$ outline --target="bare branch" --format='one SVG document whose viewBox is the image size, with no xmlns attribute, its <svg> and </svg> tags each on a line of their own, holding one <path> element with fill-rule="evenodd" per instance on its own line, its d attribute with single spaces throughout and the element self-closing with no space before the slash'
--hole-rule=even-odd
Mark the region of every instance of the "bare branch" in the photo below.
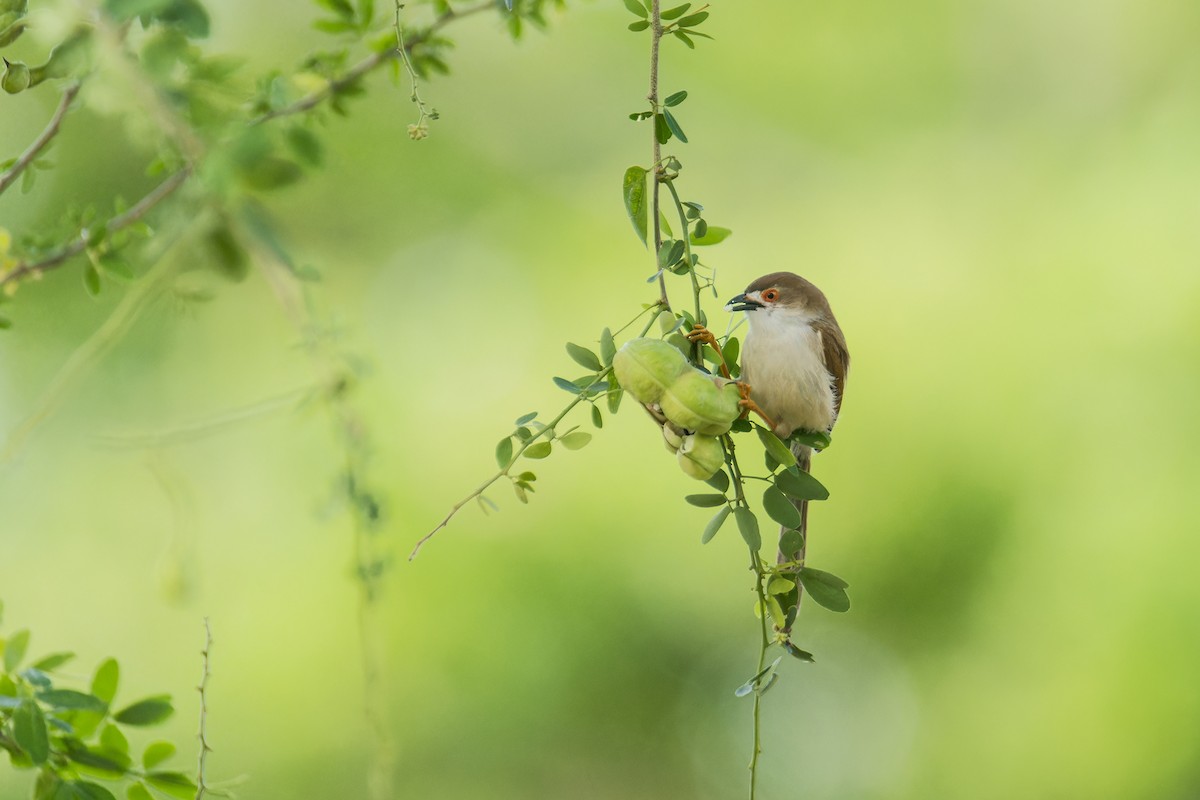
<svg viewBox="0 0 1200 800">
<path fill-rule="evenodd" d="M 46 127 L 38 137 L 21 155 L 11 167 L 0 175 L 0 195 L 4 192 L 38 156 L 58 133 L 62 122 L 72 102 L 80 90 L 80 85 L 77 81 L 67 87 L 54 114 Z"/>
<path fill-rule="evenodd" d="M 206 781 L 206 764 L 207 754 L 212 751 L 207 739 L 207 688 L 210 675 L 210 655 L 213 641 L 209 617 L 204 617 L 205 631 L 205 645 L 202 651 L 203 665 L 201 681 L 197 688 L 200 700 L 199 723 L 198 738 L 200 742 L 200 748 L 198 759 L 195 800 L 201 800 L 209 787 Z"/>
</svg>

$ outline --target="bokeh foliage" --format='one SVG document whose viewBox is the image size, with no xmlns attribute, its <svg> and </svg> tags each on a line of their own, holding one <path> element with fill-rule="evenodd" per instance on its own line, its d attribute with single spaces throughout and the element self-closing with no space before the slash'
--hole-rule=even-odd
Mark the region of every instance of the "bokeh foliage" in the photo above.
<svg viewBox="0 0 1200 800">
<path fill-rule="evenodd" d="M 994 3 L 770 3 L 722 8 L 717 40 L 676 67 L 689 88 L 687 129 L 706 206 L 739 233 L 723 244 L 721 285 L 735 290 L 769 269 L 795 268 L 830 295 L 856 358 L 837 444 L 815 467 L 838 501 L 813 511 L 815 552 L 856 587 L 855 610 L 831 623 L 812 613 L 819 662 L 771 695 L 767 723 L 765 796 L 852 797 L 1189 797 L 1200 777 L 1196 556 L 1194 501 L 1200 239 L 1194 221 L 1200 74 L 1192 41 L 1200 10 L 1181 3 Z M 350 544 L 327 519 L 333 442 L 317 414 L 280 411 L 160 448 L 100 446 L 112 438 L 168 430 L 312 384 L 312 369 L 265 283 L 253 270 L 235 287 L 205 273 L 188 276 L 212 303 L 152 303 L 0 479 L 0 587 L 9 609 L 49 650 L 74 649 L 86 665 L 120 653 L 127 685 L 181 693 L 195 682 L 196 619 L 210 614 L 220 648 L 212 690 L 213 769 L 250 775 L 256 797 L 337 796 L 360 788 L 366 735 L 359 708 Z M 477 17 L 456 32 L 452 76 L 422 89 L 441 115 L 427 140 L 410 144 L 408 92 L 374 76 L 347 120 L 326 122 L 323 168 L 266 203 L 294 252 L 321 272 L 320 297 L 373 370 L 359 392 L 400 551 L 493 463 L 493 445 L 519 413 L 561 400 L 546 376 L 569 366 L 560 344 L 600 331 L 651 271 L 613 187 L 640 129 L 627 119 L 629 87 L 642 85 L 644 55 L 620 3 L 581 3 L 514 49 L 493 17 Z M 538 503 L 461 519 L 415 566 L 398 568 L 385 595 L 396 687 L 388 707 L 398 738 L 400 785 L 412 797 L 726 797 L 741 790 L 746 709 L 731 693 L 743 677 L 751 603 L 737 539 L 695 542 L 708 514 L 677 503 L 691 487 L 630 416 L 539 479 Z M 30 194 L 0 197 L 0 227 L 49 228 L 70 207 L 152 188 L 142 170 L 159 143 L 119 108 L 73 113 Z M 8 432 L 32 409 L 58 366 L 110 314 L 123 289 L 89 298 L 65 270 L 21 290 L 0 344 L 0 415 Z M 313 47 L 312 18 L 288 4 L 210 3 L 213 51 L 244 56 L 254 72 L 293 65 Z M 0 154 L 19 153 L 54 111 L 54 96 L 33 90 L 3 99 Z M 194 731 L 192 714 L 179 711 L 165 733 L 181 743 Z M 2 773 L 0 795 L 25 786 Z"/>
</svg>

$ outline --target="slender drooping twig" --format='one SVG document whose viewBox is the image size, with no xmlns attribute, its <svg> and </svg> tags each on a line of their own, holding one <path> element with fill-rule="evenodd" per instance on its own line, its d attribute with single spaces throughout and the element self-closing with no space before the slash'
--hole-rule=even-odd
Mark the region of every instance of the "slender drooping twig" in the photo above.
<svg viewBox="0 0 1200 800">
<path fill-rule="evenodd" d="M 654 251 L 657 264 L 658 249 L 662 246 L 661 219 L 659 212 L 661 162 L 661 146 L 658 139 L 657 113 L 660 113 L 658 105 L 659 55 L 663 30 L 660 11 L 660 0 L 652 0 L 652 5 L 650 18 L 651 46 L 649 88 L 648 99 L 654 116 L 651 117 L 652 154 L 651 171 L 652 193 L 652 212 L 654 231 Z M 670 309 L 664 273 L 660 268 L 659 274 L 660 302 L 665 309 Z"/>
<path fill-rule="evenodd" d="M 273 119 L 292 115 L 312 109 L 329 97 L 353 85 L 365 75 L 381 65 L 399 57 L 397 50 L 390 48 L 363 59 L 342 75 L 293 103 L 264 113 L 250 121 L 249 125 L 258 125 Z M 429 40 L 433 34 L 451 22 L 494 8 L 496 4 L 490 0 L 461 10 L 448 10 L 439 16 L 429 28 L 405 42 L 404 49 L 405 55 L 411 55 L 413 49 Z"/>
<path fill-rule="evenodd" d="M 4 192 L 38 156 L 58 133 L 62 122 L 72 102 L 80 90 L 80 83 L 74 82 L 67 87 L 62 96 L 55 112 L 44 130 L 4 173 L 0 173 L 0 195 Z"/>
<path fill-rule="evenodd" d="M 205 645 L 202 652 L 203 666 L 201 681 L 197 688 L 200 700 L 199 724 L 198 737 L 200 744 L 198 758 L 196 784 L 197 788 L 194 800 L 201 800 L 208 789 L 206 778 L 206 768 L 207 754 L 212 751 L 207 738 L 207 689 L 210 676 L 210 657 L 212 645 L 212 632 L 209 617 L 204 617 L 205 631 Z"/>
</svg>

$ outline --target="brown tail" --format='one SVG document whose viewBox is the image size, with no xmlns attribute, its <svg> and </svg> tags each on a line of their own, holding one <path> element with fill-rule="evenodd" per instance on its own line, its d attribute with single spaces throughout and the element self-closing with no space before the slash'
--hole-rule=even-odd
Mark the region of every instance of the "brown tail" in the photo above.
<svg viewBox="0 0 1200 800">
<path fill-rule="evenodd" d="M 793 552 L 786 553 L 780 550 L 776 563 L 797 562 L 803 566 L 808 542 L 807 515 L 809 501 L 792 499 L 792 503 L 799 512 L 801 520 L 799 531 L 801 535 L 801 547 Z M 784 600 L 786 622 L 781 631 L 785 634 L 790 633 L 798 613 L 803 593 L 803 589 L 798 577 L 794 578 L 796 585 L 794 589 L 779 599 Z M 811 447 L 794 443 L 791 448 L 797 459 L 798 468 L 805 473 L 810 472 L 811 464 Z M 781 528 L 781 536 L 787 529 Z"/>
</svg>

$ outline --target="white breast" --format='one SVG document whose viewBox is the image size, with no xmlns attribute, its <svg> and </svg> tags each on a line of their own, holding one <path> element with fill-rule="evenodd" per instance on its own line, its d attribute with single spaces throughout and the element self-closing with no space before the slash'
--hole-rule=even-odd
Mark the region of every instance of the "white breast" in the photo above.
<svg viewBox="0 0 1200 800">
<path fill-rule="evenodd" d="M 749 327 L 742 351 L 743 381 L 751 385 L 751 397 L 776 424 L 775 433 L 784 438 L 797 429 L 829 431 L 835 422 L 833 380 L 823 361 L 823 346 L 818 332 L 809 325 L 810 320 L 802 313 L 780 308 L 768 307 L 748 312 Z"/>
</svg>

